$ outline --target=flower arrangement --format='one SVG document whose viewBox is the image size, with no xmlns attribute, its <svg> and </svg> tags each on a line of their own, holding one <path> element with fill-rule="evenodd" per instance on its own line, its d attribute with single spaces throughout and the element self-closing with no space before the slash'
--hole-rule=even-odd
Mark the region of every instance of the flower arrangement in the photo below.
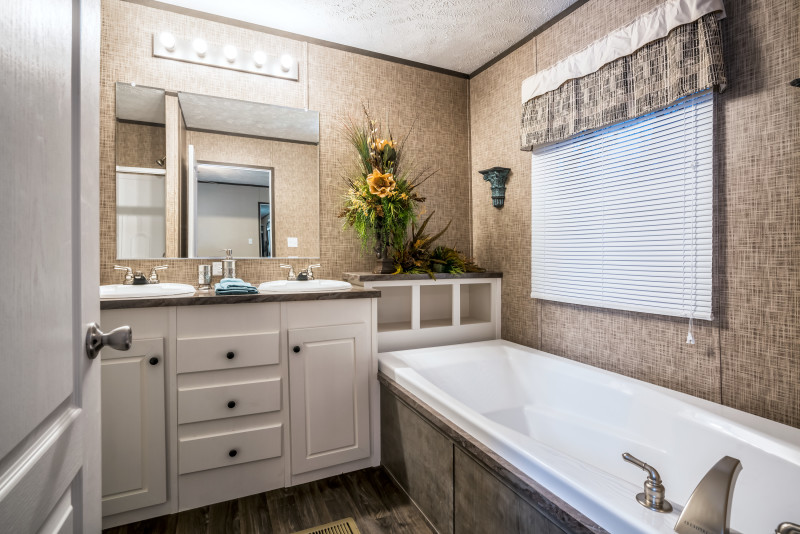
<svg viewBox="0 0 800 534">
<path fill-rule="evenodd" d="M 364 106 L 364 122 L 356 122 L 352 119 L 343 126 L 347 138 L 358 154 L 355 165 L 345 178 L 347 185 L 343 208 L 339 217 L 344 219 L 344 226 L 354 229 L 365 249 L 374 246 L 378 255 L 387 256 L 387 247 L 401 248 L 405 240 L 406 231 L 410 223 L 416 221 L 416 207 L 426 200 L 415 190 L 434 173 L 416 174 L 406 168 L 403 147 L 408 134 L 400 141 L 395 140 L 390 130 L 383 131 L 380 124 L 370 116 L 368 109 Z"/>
<path fill-rule="evenodd" d="M 395 140 L 390 129 L 382 130 L 380 123 L 372 119 L 368 109 L 363 107 L 364 119 L 361 123 L 350 119 L 344 126 L 346 137 L 358 154 L 354 166 L 346 175 L 347 190 L 344 196 L 344 205 L 339 217 L 344 219 L 344 227 L 353 229 L 359 237 L 364 249 L 374 247 L 379 262 L 374 273 L 426 273 L 433 277 L 435 273 L 483 272 L 481 268 L 455 249 L 439 246 L 434 249 L 432 244 L 449 228 L 450 223 L 438 234 L 429 237 L 424 231 L 433 213 L 417 228 L 418 217 L 417 208 L 426 200 L 416 192 L 418 187 L 436 172 L 416 173 L 406 166 L 403 147 L 411 131 L 400 141 Z M 405 240 L 409 224 L 411 228 L 410 240 Z M 389 248 L 395 249 L 390 257 Z"/>
</svg>

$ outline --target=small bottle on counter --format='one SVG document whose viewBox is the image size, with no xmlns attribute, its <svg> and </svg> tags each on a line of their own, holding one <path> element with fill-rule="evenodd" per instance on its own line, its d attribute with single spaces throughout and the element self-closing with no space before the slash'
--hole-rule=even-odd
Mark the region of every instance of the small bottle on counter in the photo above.
<svg viewBox="0 0 800 534">
<path fill-rule="evenodd" d="M 235 261 L 232 256 L 232 249 L 222 249 L 226 256 L 222 263 L 223 265 L 223 271 L 222 278 L 236 278 Z"/>
<path fill-rule="evenodd" d="M 212 265 L 198 265 L 198 289 L 202 291 L 208 291 L 211 287 L 212 269 Z"/>
</svg>

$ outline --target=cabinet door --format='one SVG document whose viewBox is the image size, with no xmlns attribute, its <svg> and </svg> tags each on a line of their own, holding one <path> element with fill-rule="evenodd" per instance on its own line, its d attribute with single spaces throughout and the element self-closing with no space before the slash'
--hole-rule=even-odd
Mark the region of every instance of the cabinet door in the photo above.
<svg viewBox="0 0 800 534">
<path fill-rule="evenodd" d="M 164 339 L 152 339 L 135 339 L 130 350 L 124 353 L 105 347 L 101 355 L 102 473 L 103 515 L 105 516 L 166 502 L 166 471 Z"/>
<path fill-rule="evenodd" d="M 291 431 L 291 462 L 293 475 L 369 457 L 370 452 L 369 406 L 370 340 L 367 324 L 360 323 L 346 325 L 288 330 Z"/>
</svg>

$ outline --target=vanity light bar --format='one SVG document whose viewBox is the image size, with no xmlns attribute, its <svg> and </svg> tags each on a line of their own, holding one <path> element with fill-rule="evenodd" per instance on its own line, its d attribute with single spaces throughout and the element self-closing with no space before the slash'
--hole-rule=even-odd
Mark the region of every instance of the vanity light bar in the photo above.
<svg viewBox="0 0 800 534">
<path fill-rule="evenodd" d="M 280 56 L 270 55 L 260 50 L 252 51 L 237 48 L 232 45 L 218 46 L 210 44 L 200 38 L 190 40 L 178 38 L 169 32 L 153 33 L 153 56 L 221 68 L 297 81 L 299 77 L 299 62 L 287 53 Z"/>
</svg>

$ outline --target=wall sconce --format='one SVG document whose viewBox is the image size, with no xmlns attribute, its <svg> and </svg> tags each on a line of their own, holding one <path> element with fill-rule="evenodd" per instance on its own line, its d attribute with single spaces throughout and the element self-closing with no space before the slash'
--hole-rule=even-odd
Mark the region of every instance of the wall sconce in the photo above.
<svg viewBox="0 0 800 534">
<path fill-rule="evenodd" d="M 492 205 L 498 209 L 504 206 L 506 186 L 508 175 L 511 169 L 500 167 L 492 167 L 492 168 L 480 171 L 484 178 L 484 180 L 490 182 L 491 186 Z"/>
<path fill-rule="evenodd" d="M 164 31 L 153 35 L 153 56 L 161 58 L 170 59 L 192 63 L 297 81 L 299 77 L 299 62 L 289 54 L 275 55 L 269 55 L 260 50 L 252 51 L 237 48 L 229 43 L 223 46 L 211 45 L 201 38 L 189 39 L 176 38 L 172 33 Z"/>
</svg>

